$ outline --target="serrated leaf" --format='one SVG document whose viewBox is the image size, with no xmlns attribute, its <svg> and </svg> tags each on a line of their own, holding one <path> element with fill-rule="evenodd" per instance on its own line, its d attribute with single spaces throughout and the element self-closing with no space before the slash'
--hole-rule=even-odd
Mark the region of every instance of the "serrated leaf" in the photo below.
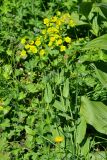
<svg viewBox="0 0 107 160">
<path fill-rule="evenodd" d="M 29 126 L 25 125 L 25 130 L 28 135 L 33 135 L 31 136 L 35 135 L 35 131 L 30 128 Z"/>
<path fill-rule="evenodd" d="M 25 89 L 30 93 L 35 93 L 37 89 L 36 85 L 32 83 L 30 84 L 26 84 Z"/>
<path fill-rule="evenodd" d="M 27 96 L 26 95 L 24 92 L 20 92 L 18 96 L 18 100 L 22 100 L 23 99 Z"/>
</svg>

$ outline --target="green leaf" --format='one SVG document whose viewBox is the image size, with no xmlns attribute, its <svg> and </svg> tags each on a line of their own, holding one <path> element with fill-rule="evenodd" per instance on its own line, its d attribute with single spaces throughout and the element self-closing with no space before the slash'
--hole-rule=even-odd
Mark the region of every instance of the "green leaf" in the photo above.
<svg viewBox="0 0 107 160">
<path fill-rule="evenodd" d="M 26 90 L 30 93 L 35 93 L 37 89 L 36 85 L 32 83 L 30 84 L 26 84 L 26 87 L 25 85 Z"/>
<path fill-rule="evenodd" d="M 56 109 L 61 111 L 66 112 L 66 109 L 64 105 L 59 101 L 55 100 L 54 104 L 53 105 Z"/>
<path fill-rule="evenodd" d="M 3 74 L 3 76 L 7 79 L 9 79 L 12 72 L 12 66 L 9 64 L 7 64 L 3 66 L 3 71 L 4 69 Z"/>
<path fill-rule="evenodd" d="M 69 114 L 63 113 L 59 113 L 58 115 L 59 115 L 63 117 L 67 119 L 65 120 L 74 120 L 70 117 L 72 116 L 67 115 Z"/>
<path fill-rule="evenodd" d="M 0 152 L 0 159 L 3 160 L 3 159 L 6 160 L 10 160 L 9 153 L 4 152 L 6 153 L 4 153 Z"/>
<path fill-rule="evenodd" d="M 63 95 L 66 99 L 69 95 L 69 79 L 67 78 L 64 84 L 63 91 Z"/>
<path fill-rule="evenodd" d="M 79 5 L 79 11 L 81 15 L 82 13 L 85 17 L 89 17 L 88 16 L 92 8 L 93 3 L 91 2 L 84 2 Z M 87 6 L 88 6 L 88 7 L 87 8 Z"/>
<path fill-rule="evenodd" d="M 94 64 L 93 66 L 94 66 L 97 77 L 104 87 L 107 88 L 107 73 L 104 72 L 96 68 Z"/>
<path fill-rule="evenodd" d="M 87 43 L 87 44 L 83 49 L 83 50 L 94 49 L 102 49 L 107 50 L 107 34 L 104 34 L 104 35 L 94 39 L 94 40 L 91 41 Z"/>
<path fill-rule="evenodd" d="M 81 106 L 80 111 L 81 115 L 85 118 L 86 122 L 91 125 L 98 131 L 102 133 L 107 134 L 107 106 L 105 105 L 101 102 L 94 101 L 90 101 L 87 97 L 83 96 L 82 95 L 81 102 Z"/>
<path fill-rule="evenodd" d="M 60 101 L 55 100 L 54 104 L 53 105 L 57 110 L 64 111 L 62 105 Z"/>
<path fill-rule="evenodd" d="M 23 92 L 19 92 L 18 99 L 19 100 L 21 100 L 25 98 L 26 96 L 27 95 Z"/>
<path fill-rule="evenodd" d="M 0 127 L 3 129 L 7 129 L 5 128 L 10 127 L 10 120 L 6 118 L 7 119 L 3 119 L 5 120 L 0 124 Z"/>
<path fill-rule="evenodd" d="M 83 116 L 81 116 L 80 120 L 81 118 L 81 121 L 77 127 L 76 134 L 76 141 L 79 145 L 81 143 L 85 136 L 86 132 L 86 122 Z"/>
<path fill-rule="evenodd" d="M 35 135 L 35 131 L 30 128 L 29 126 L 25 125 L 25 130 L 28 135 L 30 135 L 34 136 Z"/>
<path fill-rule="evenodd" d="M 80 18 L 78 13 L 74 13 L 74 11 L 71 15 L 72 19 L 77 26 L 82 25 L 90 25 L 88 23 L 81 20 L 80 19 Z"/>
<path fill-rule="evenodd" d="M 88 155 L 90 148 L 90 138 L 87 138 L 86 142 L 84 144 L 81 148 L 81 152 L 86 158 L 86 155 L 89 160 L 88 156 L 90 155 Z"/>
<path fill-rule="evenodd" d="M 97 17 L 94 17 L 93 20 L 92 24 L 92 28 L 91 32 L 95 35 L 98 36 L 99 30 L 99 26 L 97 21 Z"/>
<path fill-rule="evenodd" d="M 105 17 L 107 18 L 107 3 L 98 3 L 98 8 L 99 6 L 101 10 Z M 107 1 L 106 0 L 106 2 L 107 2 Z"/>
<path fill-rule="evenodd" d="M 106 160 L 107 158 L 107 152 L 105 151 L 98 151 L 94 153 L 90 153 L 91 160 Z"/>
<path fill-rule="evenodd" d="M 49 84 L 48 82 L 46 89 L 45 88 L 44 99 L 46 103 L 50 103 L 52 100 L 53 95 L 52 94 L 52 90 L 50 85 Z"/>
<path fill-rule="evenodd" d="M 25 145 L 26 147 L 31 149 L 34 148 L 35 144 L 34 137 L 33 135 L 27 134 L 26 137 Z"/>
</svg>

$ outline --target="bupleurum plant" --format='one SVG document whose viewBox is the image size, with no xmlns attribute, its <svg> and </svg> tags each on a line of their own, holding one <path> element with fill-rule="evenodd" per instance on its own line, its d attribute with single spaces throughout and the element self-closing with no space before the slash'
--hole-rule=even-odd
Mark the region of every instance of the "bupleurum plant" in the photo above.
<svg viewBox="0 0 107 160">
<path fill-rule="evenodd" d="M 69 50 L 71 46 L 72 42 L 71 37 L 68 35 L 67 34 L 66 30 L 72 27 L 75 27 L 75 24 L 73 20 L 72 19 L 71 15 L 68 13 L 62 14 L 61 12 L 57 12 L 57 14 L 56 15 L 49 18 L 45 18 L 43 21 L 44 25 L 44 28 L 43 28 L 38 36 L 33 39 L 35 40 L 30 40 L 26 38 L 22 38 L 21 41 L 22 47 L 23 45 L 23 49 L 20 53 L 20 58 L 25 59 L 26 59 L 28 55 L 35 54 L 39 55 L 40 56 L 44 56 L 50 54 L 46 51 L 50 49 L 52 50 L 56 49 L 60 52 L 64 52 L 67 48 Z"/>
</svg>

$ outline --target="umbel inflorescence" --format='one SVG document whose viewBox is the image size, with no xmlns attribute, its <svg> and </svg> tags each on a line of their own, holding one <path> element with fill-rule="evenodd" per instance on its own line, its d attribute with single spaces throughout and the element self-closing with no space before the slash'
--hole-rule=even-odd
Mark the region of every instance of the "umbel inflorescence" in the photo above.
<svg viewBox="0 0 107 160">
<path fill-rule="evenodd" d="M 68 13 L 62 14 L 61 12 L 57 12 L 57 14 L 56 15 L 49 18 L 45 18 L 43 21 L 44 25 L 44 28 L 43 28 L 38 36 L 34 36 L 36 37 L 32 40 L 29 40 L 29 38 L 22 38 L 21 40 L 21 44 L 23 49 L 20 52 L 20 58 L 25 59 L 26 59 L 29 54 L 38 54 L 40 56 L 44 56 L 48 54 L 47 49 L 47 48 L 53 50 L 53 49 L 57 49 L 59 52 L 63 52 L 68 48 L 71 46 L 72 41 L 70 36 L 68 35 L 67 34 L 67 30 L 76 25 L 72 19 L 71 15 Z"/>
</svg>

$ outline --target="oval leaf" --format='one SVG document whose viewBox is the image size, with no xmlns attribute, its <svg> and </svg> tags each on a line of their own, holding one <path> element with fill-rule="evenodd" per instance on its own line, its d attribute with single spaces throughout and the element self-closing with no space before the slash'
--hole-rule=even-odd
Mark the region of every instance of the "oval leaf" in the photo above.
<svg viewBox="0 0 107 160">
<path fill-rule="evenodd" d="M 102 133 L 107 134 L 107 106 L 105 105 L 101 102 L 90 101 L 87 97 L 83 96 L 81 99 L 81 106 L 80 111 L 81 115 L 85 118 L 86 122 L 91 125 L 98 131 Z"/>
<path fill-rule="evenodd" d="M 83 49 L 83 50 L 92 49 L 96 49 L 94 48 L 99 49 L 97 48 L 107 50 L 107 34 L 106 34 L 102 36 L 101 36 L 97 38 L 96 38 L 88 43 L 87 44 Z"/>
</svg>

